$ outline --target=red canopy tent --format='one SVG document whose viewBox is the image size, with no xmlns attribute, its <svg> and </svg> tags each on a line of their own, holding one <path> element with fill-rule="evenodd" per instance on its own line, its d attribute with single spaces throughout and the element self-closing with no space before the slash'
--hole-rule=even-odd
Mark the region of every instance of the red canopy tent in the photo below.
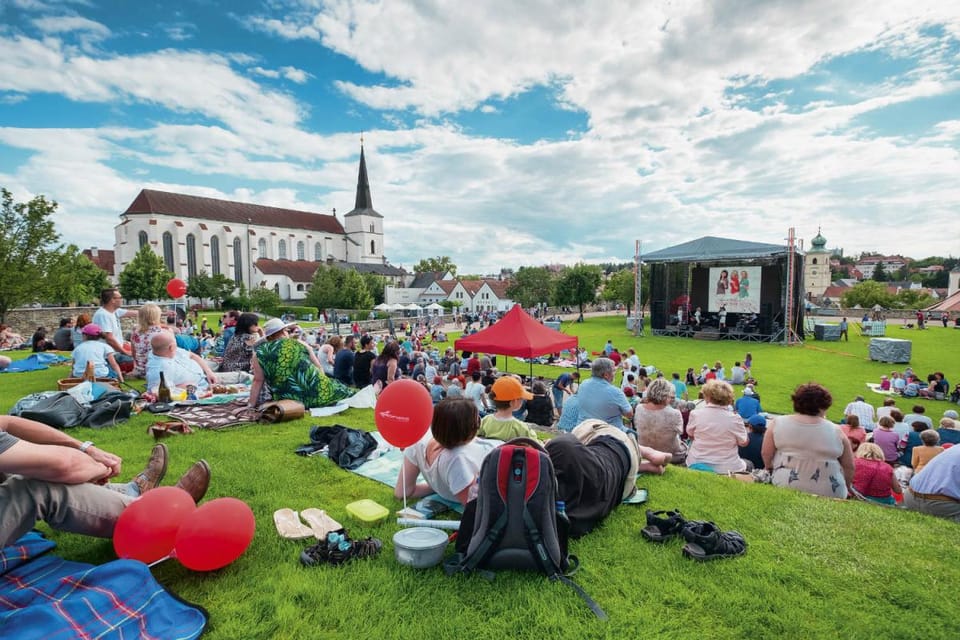
<svg viewBox="0 0 960 640">
<path fill-rule="evenodd" d="M 567 349 L 576 349 L 579 339 L 575 336 L 570 336 L 546 327 L 523 311 L 519 305 L 515 305 L 502 319 L 492 326 L 473 335 L 456 340 L 454 345 L 457 350 L 530 358 Z"/>
</svg>

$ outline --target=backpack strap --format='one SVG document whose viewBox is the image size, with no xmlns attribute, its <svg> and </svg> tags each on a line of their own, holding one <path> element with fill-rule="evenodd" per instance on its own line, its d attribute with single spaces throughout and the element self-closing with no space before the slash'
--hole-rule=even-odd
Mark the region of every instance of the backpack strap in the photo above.
<svg viewBox="0 0 960 640">
<path fill-rule="evenodd" d="M 543 543 L 542 536 L 528 509 L 524 506 L 524 523 L 533 555 L 543 572 L 548 576 L 551 581 L 558 580 L 572 588 L 580 596 L 595 615 L 601 620 L 607 620 L 608 616 L 596 602 L 586 593 L 584 589 L 563 573 L 550 556 Z M 579 560 L 574 556 L 569 556 L 569 560 L 573 568 L 571 574 L 579 568 Z"/>
<path fill-rule="evenodd" d="M 467 572 L 472 571 L 485 562 L 499 543 L 504 533 L 508 517 L 508 512 L 505 508 L 498 519 L 488 530 L 484 538 L 478 546 L 473 554 L 466 558 L 462 565 L 462 570 Z"/>
</svg>

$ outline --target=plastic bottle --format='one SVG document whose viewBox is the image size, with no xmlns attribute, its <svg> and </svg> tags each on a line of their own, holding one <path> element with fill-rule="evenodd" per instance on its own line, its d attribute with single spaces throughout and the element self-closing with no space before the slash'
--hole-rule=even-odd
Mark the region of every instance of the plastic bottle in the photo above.
<svg viewBox="0 0 960 640">
<path fill-rule="evenodd" d="M 162 402 L 167 403 L 171 402 L 171 393 L 170 389 L 167 385 L 164 374 L 161 370 L 160 375 L 160 381 L 157 394 L 158 402 Z"/>
<path fill-rule="evenodd" d="M 565 501 L 561 500 L 557 500 L 555 504 L 556 504 L 556 514 L 559 526 L 569 529 L 570 525 L 570 522 L 565 509 Z"/>
</svg>

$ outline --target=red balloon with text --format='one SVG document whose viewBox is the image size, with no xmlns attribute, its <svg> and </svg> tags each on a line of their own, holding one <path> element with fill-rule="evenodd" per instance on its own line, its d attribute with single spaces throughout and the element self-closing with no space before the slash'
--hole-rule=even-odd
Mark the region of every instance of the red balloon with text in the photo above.
<svg viewBox="0 0 960 640">
<path fill-rule="evenodd" d="M 430 426 L 433 414 L 433 406 L 430 394 L 423 385 L 409 379 L 403 379 L 391 383 L 380 393 L 375 406 L 375 422 L 382 437 L 389 443 L 400 448 L 408 447 L 422 438 Z"/>
</svg>

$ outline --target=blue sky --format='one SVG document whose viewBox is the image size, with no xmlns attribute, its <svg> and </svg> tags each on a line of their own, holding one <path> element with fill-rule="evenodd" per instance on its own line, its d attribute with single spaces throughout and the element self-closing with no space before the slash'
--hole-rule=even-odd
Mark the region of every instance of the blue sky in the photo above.
<svg viewBox="0 0 960 640">
<path fill-rule="evenodd" d="M 386 253 L 391 262 L 409 267 L 423 256 L 450 255 L 464 272 L 480 273 L 524 265 L 630 259 L 636 238 L 650 251 L 707 234 L 779 244 L 792 226 L 807 242 L 821 226 L 829 244 L 852 254 L 869 250 L 913 256 L 958 255 L 960 233 L 960 4 L 940 1 L 620 2 L 481 1 L 476 3 L 327 0 L 188 0 L 139 3 L 91 0 L 0 0 L 0 183 L 22 200 L 41 193 L 59 201 L 58 225 L 66 240 L 84 246 L 111 247 L 117 217 L 144 187 L 326 212 L 352 209 L 361 130 L 364 138 L 375 206 L 385 217 Z"/>
</svg>

